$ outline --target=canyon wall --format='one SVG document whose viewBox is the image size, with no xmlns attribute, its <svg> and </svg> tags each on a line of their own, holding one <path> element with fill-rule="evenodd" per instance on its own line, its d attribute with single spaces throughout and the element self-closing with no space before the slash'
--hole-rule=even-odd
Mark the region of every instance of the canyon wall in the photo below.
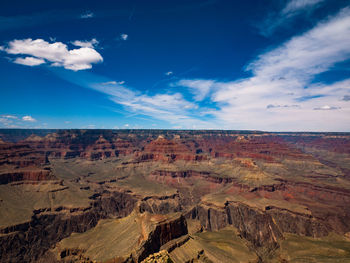
<svg viewBox="0 0 350 263">
<path fill-rule="evenodd" d="M 274 133 L 234 131 L 91 130 L 13 130 L 0 130 L 0 210 L 2 214 L 0 222 L 0 258 L 2 262 L 34 262 L 46 259 L 51 261 L 64 260 L 77 253 L 84 259 L 84 250 L 63 250 L 61 257 L 52 256 L 52 251 L 60 241 L 70 237 L 72 233 L 84 233 L 96 227 L 101 219 L 126 218 L 134 211 L 141 215 L 146 213 L 162 216 L 180 213 L 176 219 L 155 223 L 148 235 L 130 255 L 129 261 L 139 262 L 158 251 L 165 243 L 188 234 L 187 220 L 199 222 L 201 231 L 219 231 L 227 227 L 233 227 L 258 257 L 260 261 L 267 261 L 278 250 L 287 233 L 310 237 L 325 237 L 333 233 L 346 237 L 350 231 L 350 151 L 350 133 Z"/>
</svg>

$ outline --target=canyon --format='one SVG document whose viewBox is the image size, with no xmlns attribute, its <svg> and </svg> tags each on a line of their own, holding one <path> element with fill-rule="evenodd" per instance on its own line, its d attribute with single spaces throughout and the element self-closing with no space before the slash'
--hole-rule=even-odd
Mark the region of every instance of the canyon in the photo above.
<svg viewBox="0 0 350 263">
<path fill-rule="evenodd" d="M 350 262 L 350 133 L 276 133 L 257 131 L 179 130 L 81 130 L 0 129 L 0 262 L 252 262 Z"/>
</svg>

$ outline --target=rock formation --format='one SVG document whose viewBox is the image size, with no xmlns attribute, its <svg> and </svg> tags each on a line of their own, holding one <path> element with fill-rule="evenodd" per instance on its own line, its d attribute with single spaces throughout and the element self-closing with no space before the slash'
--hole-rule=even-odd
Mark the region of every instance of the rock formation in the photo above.
<svg viewBox="0 0 350 263">
<path fill-rule="evenodd" d="M 168 262 L 192 261 L 197 262 L 235 262 L 237 255 L 245 259 L 241 262 L 287 262 L 294 257 L 286 244 L 293 244 L 294 239 L 309 245 L 317 239 L 330 251 L 329 240 L 336 240 L 334 251 L 342 251 L 341 260 L 350 260 L 349 242 L 350 224 L 350 133 L 273 133 L 230 131 L 105 130 L 0 130 L 0 262 L 154 262 L 161 260 Z M 320 249 L 311 260 L 318 261 L 317 255 L 323 255 Z"/>
</svg>

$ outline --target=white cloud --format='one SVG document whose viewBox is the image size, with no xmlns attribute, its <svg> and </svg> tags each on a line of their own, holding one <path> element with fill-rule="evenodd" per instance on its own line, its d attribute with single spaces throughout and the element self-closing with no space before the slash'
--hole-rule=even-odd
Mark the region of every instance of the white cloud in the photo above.
<svg viewBox="0 0 350 263">
<path fill-rule="evenodd" d="M 43 59 L 41 59 L 33 57 L 29 57 L 21 58 L 19 57 L 14 60 L 14 63 L 24 65 L 31 66 L 35 66 L 40 65 L 45 63 L 45 60 Z"/>
<path fill-rule="evenodd" d="M 34 122 L 36 121 L 34 118 L 28 115 L 27 116 L 23 116 L 22 119 L 23 121 Z"/>
<path fill-rule="evenodd" d="M 123 33 L 123 34 L 120 35 L 120 38 L 125 41 L 128 39 L 128 35 Z"/>
<path fill-rule="evenodd" d="M 0 51 L 4 51 L 6 49 L 2 46 L 0 46 Z"/>
<path fill-rule="evenodd" d="M 76 46 L 81 47 L 93 48 L 99 44 L 99 41 L 94 38 L 89 41 L 83 41 L 77 40 L 72 42 L 72 44 Z"/>
<path fill-rule="evenodd" d="M 38 39 L 34 40 L 30 39 L 26 39 L 22 40 L 14 40 L 9 42 L 8 46 L 5 50 L 8 54 L 17 55 L 28 55 L 33 56 L 23 59 L 15 60 L 16 63 L 19 63 L 32 66 L 36 63 L 45 61 L 50 62 L 52 66 L 63 67 L 74 71 L 88 69 L 92 68 L 92 63 L 99 63 L 103 61 L 102 57 L 97 51 L 90 47 L 83 47 L 76 49 L 68 50 L 67 46 L 61 42 L 57 42 L 51 43 L 47 42 L 42 39 Z"/>
<path fill-rule="evenodd" d="M 89 11 L 86 12 L 82 14 L 81 14 L 80 18 L 85 19 L 91 18 L 95 16 L 93 12 Z"/>
<path fill-rule="evenodd" d="M 168 76 L 169 76 L 173 74 L 173 72 L 171 71 L 169 71 L 164 74 Z"/>
<path fill-rule="evenodd" d="M 209 90 L 212 92 L 211 99 L 220 110 L 210 111 L 226 128 L 277 130 L 318 130 L 331 131 L 350 130 L 350 104 L 342 99 L 350 92 L 350 79 L 343 80 L 332 84 L 325 84 L 319 83 L 311 84 L 315 76 L 331 69 L 335 64 L 350 59 L 350 8 L 345 8 L 335 16 L 318 24 L 311 30 L 299 36 L 294 37 L 278 47 L 261 55 L 254 61 L 248 65 L 247 69 L 252 73 L 252 77 L 229 82 L 212 81 L 209 86 L 207 80 L 196 80 L 179 82 L 193 90 L 196 86 L 199 98 Z M 318 111 L 313 109 L 322 107 L 329 104 L 331 109 L 339 109 L 335 110 Z"/>
</svg>

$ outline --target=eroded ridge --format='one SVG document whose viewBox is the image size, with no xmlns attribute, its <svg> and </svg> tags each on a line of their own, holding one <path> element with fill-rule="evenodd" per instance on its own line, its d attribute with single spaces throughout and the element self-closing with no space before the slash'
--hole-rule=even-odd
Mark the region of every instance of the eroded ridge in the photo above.
<svg viewBox="0 0 350 263">
<path fill-rule="evenodd" d="M 236 131 L 95 130 L 0 130 L 0 262 L 149 262 L 162 260 L 170 262 L 293 262 L 301 259 L 311 262 L 350 261 L 350 133 L 275 133 Z"/>
</svg>

